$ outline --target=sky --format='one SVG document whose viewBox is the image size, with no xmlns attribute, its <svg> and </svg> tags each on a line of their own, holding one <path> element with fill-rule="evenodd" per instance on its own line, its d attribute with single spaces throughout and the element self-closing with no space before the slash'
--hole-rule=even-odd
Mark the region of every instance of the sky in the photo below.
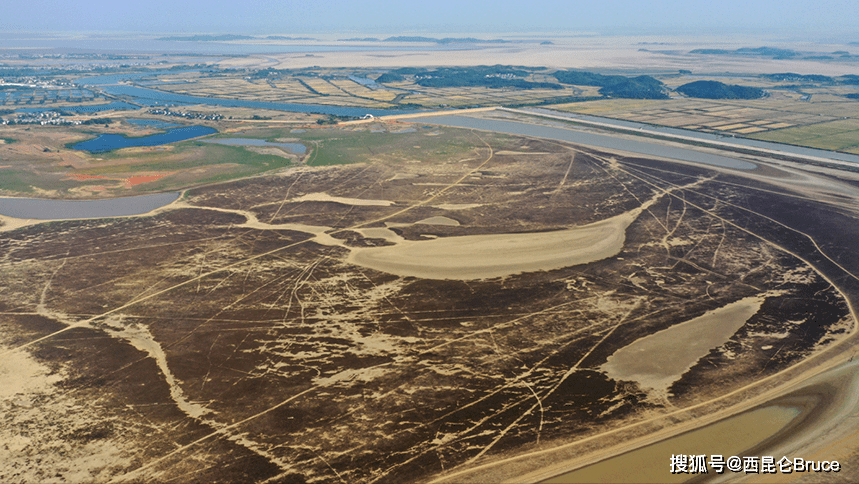
<svg viewBox="0 0 859 484">
<path fill-rule="evenodd" d="M 472 33 L 488 35 L 506 33 L 592 33 L 610 35 L 725 33 L 786 35 L 807 40 L 836 38 L 843 41 L 859 41 L 859 3 L 855 0 L 720 0 L 660 0 L 640 1 L 618 0 L 561 1 L 529 0 L 437 0 L 433 1 L 389 0 L 304 0 L 298 1 L 246 0 L 74 0 L 20 0 L 0 15 L 0 32 L 132 32 L 161 34 L 228 33 L 252 35 L 343 34 L 391 35 L 413 33 Z"/>
</svg>

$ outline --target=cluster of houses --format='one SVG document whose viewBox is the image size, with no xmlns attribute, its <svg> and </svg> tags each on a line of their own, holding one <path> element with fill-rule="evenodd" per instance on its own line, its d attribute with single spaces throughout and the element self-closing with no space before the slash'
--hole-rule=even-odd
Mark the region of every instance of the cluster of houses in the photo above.
<svg viewBox="0 0 859 484">
<path fill-rule="evenodd" d="M 69 81 L 54 79 L 44 79 L 32 76 L 26 77 L 0 78 L 0 88 L 7 86 L 33 88 L 49 89 L 64 88 L 76 88 L 76 85 Z"/>
<path fill-rule="evenodd" d="M 72 120 L 64 118 L 61 113 L 54 111 L 43 111 L 45 112 L 24 113 L 20 113 L 13 119 L 0 118 L 0 125 L 28 124 L 49 125 L 79 125 L 83 122 L 80 120 Z"/>
<path fill-rule="evenodd" d="M 191 119 L 196 119 L 217 121 L 223 119 L 223 115 L 215 113 L 208 114 L 192 112 L 176 111 L 172 111 L 168 109 L 160 108 L 149 109 L 148 113 L 151 114 L 180 117 Z"/>
</svg>

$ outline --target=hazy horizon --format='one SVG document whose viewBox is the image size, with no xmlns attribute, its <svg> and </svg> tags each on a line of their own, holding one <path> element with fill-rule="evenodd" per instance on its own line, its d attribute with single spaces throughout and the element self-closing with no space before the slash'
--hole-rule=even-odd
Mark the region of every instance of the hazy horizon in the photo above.
<svg viewBox="0 0 859 484">
<path fill-rule="evenodd" d="M 127 32 L 136 35 L 168 36 L 201 34 L 359 36 L 380 36 L 410 34 L 475 34 L 484 37 L 533 34 L 554 35 L 756 35 L 784 37 L 788 39 L 841 42 L 859 41 L 859 28 L 854 22 L 859 16 L 859 2 L 832 0 L 817 2 L 763 0 L 752 3 L 730 0 L 720 2 L 656 0 L 652 2 L 616 1 L 611 2 L 507 1 L 489 1 L 453 2 L 449 0 L 419 3 L 380 0 L 372 3 L 335 0 L 322 3 L 298 2 L 250 1 L 241 4 L 221 0 L 176 2 L 161 0 L 131 3 L 97 0 L 62 3 L 48 0 L 22 2 L 4 14 L 5 20 L 1 32 L 7 35 L 27 35 L 38 34 L 99 36 Z"/>
</svg>

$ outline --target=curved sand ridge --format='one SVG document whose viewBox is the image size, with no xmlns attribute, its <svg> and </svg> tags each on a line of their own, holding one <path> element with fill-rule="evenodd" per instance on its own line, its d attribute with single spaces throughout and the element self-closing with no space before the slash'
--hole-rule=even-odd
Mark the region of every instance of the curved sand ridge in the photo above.
<svg viewBox="0 0 859 484">
<path fill-rule="evenodd" d="M 597 261 L 619 253 L 625 240 L 625 230 L 641 213 L 643 207 L 608 219 L 587 225 L 551 232 L 460 236 L 418 241 L 402 241 L 393 246 L 352 249 L 347 261 L 357 265 L 397 275 L 433 279 L 469 280 L 509 276 L 513 274 L 543 270 L 552 270 Z"/>
<path fill-rule="evenodd" d="M 404 240 L 388 228 L 353 229 L 365 236 L 383 238 L 396 244 L 391 246 L 358 248 L 348 246 L 331 235 L 344 229 L 334 230 L 329 227 L 294 224 L 273 225 L 262 223 L 250 211 L 205 207 L 200 208 L 243 214 L 249 220 L 240 226 L 262 229 L 288 229 L 314 234 L 312 240 L 323 245 L 338 246 L 348 249 L 347 262 L 399 276 L 429 279 L 473 280 L 508 276 L 524 272 L 547 271 L 598 261 L 618 254 L 624 245 L 626 228 L 668 191 L 657 193 L 637 208 L 611 218 L 590 224 L 550 232 L 476 235 L 448 237 L 416 241 Z M 459 225 L 455 220 L 444 217 L 432 217 L 416 223 Z M 329 197 L 324 194 L 312 194 L 314 198 Z M 696 181 L 685 187 L 693 186 L 701 182 Z M 358 199 L 339 199 L 352 202 Z M 371 200 L 373 204 L 381 201 Z"/>
</svg>

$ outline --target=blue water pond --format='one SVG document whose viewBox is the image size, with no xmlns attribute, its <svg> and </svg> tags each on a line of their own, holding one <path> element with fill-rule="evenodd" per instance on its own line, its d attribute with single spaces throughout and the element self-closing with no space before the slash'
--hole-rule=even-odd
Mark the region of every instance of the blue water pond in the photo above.
<svg viewBox="0 0 859 484">
<path fill-rule="evenodd" d="M 100 153 L 128 147 L 157 146 L 208 135 L 218 132 L 214 128 L 203 126 L 189 126 L 170 129 L 163 133 L 159 133 L 147 136 L 130 138 L 123 135 L 113 134 L 103 134 L 96 138 L 81 142 L 73 146 L 74 149 L 92 152 L 93 153 Z"/>
</svg>

